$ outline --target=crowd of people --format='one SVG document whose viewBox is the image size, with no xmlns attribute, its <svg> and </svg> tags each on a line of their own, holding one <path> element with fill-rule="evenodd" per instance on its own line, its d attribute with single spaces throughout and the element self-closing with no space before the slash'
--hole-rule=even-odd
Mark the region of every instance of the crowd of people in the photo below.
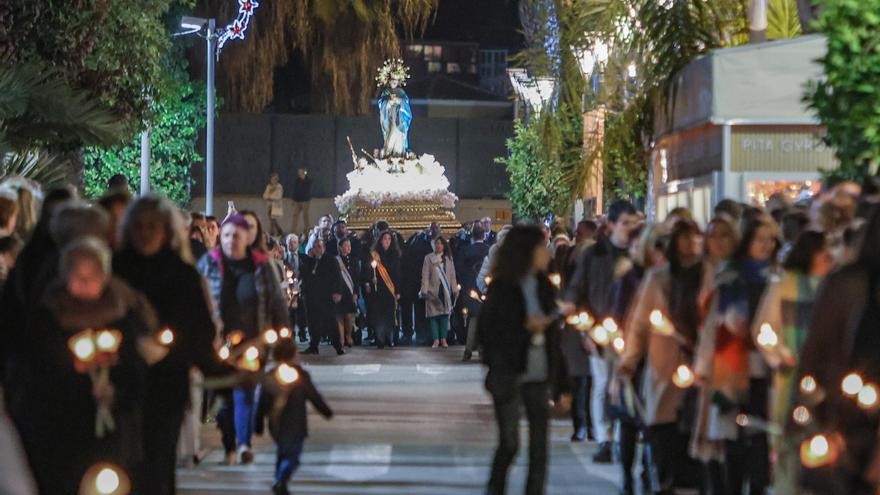
<svg viewBox="0 0 880 495">
<path fill-rule="evenodd" d="M 174 494 L 176 465 L 198 452 L 199 424 L 214 409 L 227 464 L 253 463 L 252 436 L 262 433 L 265 419 L 278 447 L 274 491 L 283 495 L 297 467 L 307 432 L 306 401 L 328 419 L 334 414 L 297 360 L 297 339 L 308 355 L 330 347 L 340 356 L 353 346 L 464 346 L 463 361 L 478 353 L 488 368 L 485 385 L 493 401 L 499 436 L 487 489 L 490 494 L 506 493 L 507 474 L 519 448 L 519 418 L 524 409 L 529 426 L 529 473 L 525 493 L 543 494 L 547 470 L 548 423 L 553 408 L 570 408 L 573 442 L 597 441 L 596 463 L 620 462 L 624 493 L 671 494 L 684 487 L 715 495 L 821 493 L 874 494 L 880 480 L 877 446 L 880 374 L 877 333 L 880 217 L 870 200 L 877 187 L 845 183 L 794 205 L 778 194 L 763 209 L 724 199 L 703 228 L 684 207 L 653 223 L 626 201 L 611 203 L 606 216 L 577 223 L 571 231 L 562 222 L 493 227 L 490 218 L 466 223 L 448 238 L 436 223 L 406 238 L 383 221 L 359 235 L 328 214 L 301 235 L 282 232 L 276 176 L 265 193 L 270 224 L 265 232 L 259 213 L 232 207 L 223 219 L 184 211 L 157 195 L 132 198 L 124 181 L 109 183 L 106 195 L 91 204 L 80 199 L 72 186 L 43 192 L 37 184 L 17 178 L 0 183 L 0 406 L 0 436 L 11 447 L 0 452 L 0 492 L 74 494 L 109 470 L 139 493 Z"/>
<path fill-rule="evenodd" d="M 578 224 L 574 243 L 564 227 L 515 226 L 506 235 L 489 267 L 488 289 L 477 327 L 489 371 L 485 384 L 493 399 L 500 435 L 487 492 L 504 494 L 505 478 L 518 449 L 520 408 L 525 410 L 529 426 L 529 470 L 526 494 L 543 494 L 547 460 L 547 426 L 550 404 L 565 404 L 565 396 L 571 393 L 572 442 L 594 439 L 600 444 L 594 463 L 620 462 L 623 483 L 621 493 L 672 494 L 683 488 L 714 495 L 767 494 L 874 494 L 880 482 L 878 439 L 878 381 L 876 316 L 880 306 L 875 285 L 880 278 L 876 256 L 880 219 L 874 201 L 878 187 L 844 183 L 809 200 L 791 204 L 784 195 L 775 195 L 763 209 L 729 200 L 721 201 L 703 230 L 687 208 L 677 208 L 654 224 L 624 200 L 611 204 L 606 217 Z"/>
</svg>

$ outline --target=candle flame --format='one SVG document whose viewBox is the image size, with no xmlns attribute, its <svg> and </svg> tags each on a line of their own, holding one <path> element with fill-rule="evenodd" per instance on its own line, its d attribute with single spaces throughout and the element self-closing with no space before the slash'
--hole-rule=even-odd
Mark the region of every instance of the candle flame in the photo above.
<svg viewBox="0 0 880 495">
<path fill-rule="evenodd" d="M 825 435 L 820 433 L 802 442 L 800 450 L 800 457 L 804 466 L 814 469 L 833 463 L 835 459 L 837 450 L 831 438 Z"/>
<path fill-rule="evenodd" d="M 175 338 L 174 333 L 171 329 L 167 328 L 160 332 L 159 337 L 159 342 L 163 345 L 167 346 L 173 343 Z"/>
<path fill-rule="evenodd" d="M 295 382 L 299 379 L 299 374 L 297 370 L 293 367 L 285 363 L 279 365 L 276 371 L 276 376 L 279 382 L 285 385 L 289 385 Z"/>
<path fill-rule="evenodd" d="M 252 347 L 247 348 L 244 354 L 245 359 L 249 361 L 253 361 L 258 359 L 260 354 L 258 348 L 254 346 L 250 346 Z"/>
<path fill-rule="evenodd" d="M 608 330 L 602 325 L 597 325 L 592 329 L 591 336 L 594 341 L 598 344 L 602 346 L 607 345 L 610 341 L 610 336 Z"/>
<path fill-rule="evenodd" d="M 69 341 L 69 347 L 78 360 L 84 362 L 89 362 L 95 357 L 96 351 L 95 344 L 92 338 L 90 330 L 73 336 Z"/>
<path fill-rule="evenodd" d="M 95 343 L 100 351 L 110 353 L 115 352 L 118 350 L 121 333 L 117 330 L 105 330 L 107 329 L 98 331 L 95 339 Z"/>
<path fill-rule="evenodd" d="M 858 393 L 857 399 L 858 405 L 864 409 L 873 409 L 878 403 L 878 388 L 873 384 L 869 383 L 864 385 Z"/>
<path fill-rule="evenodd" d="M 614 348 L 618 353 L 622 353 L 625 349 L 625 341 L 622 337 L 618 336 L 613 340 L 612 344 Z"/>
<path fill-rule="evenodd" d="M 551 284 L 557 288 L 561 288 L 561 281 L 562 283 L 561 275 L 558 273 L 553 273 L 548 276 L 548 278 Z"/>
<path fill-rule="evenodd" d="M 758 344 L 766 349 L 771 349 L 778 345 L 778 336 L 769 323 L 765 323 L 761 324 L 756 340 Z"/>
<path fill-rule="evenodd" d="M 279 335 L 277 331 L 273 329 L 268 329 L 263 333 L 263 338 L 266 343 L 271 345 L 276 343 L 279 339 Z"/>
<path fill-rule="evenodd" d="M 603 320 L 602 325 L 611 333 L 616 333 L 618 330 L 618 326 L 614 319 L 610 317 L 608 317 Z"/>
<path fill-rule="evenodd" d="M 808 394 L 815 392 L 817 388 L 817 384 L 814 377 L 810 375 L 805 375 L 801 380 L 800 385 L 800 389 L 803 393 Z"/>
<path fill-rule="evenodd" d="M 672 380 L 675 385 L 680 388 L 688 388 L 693 385 L 695 378 L 693 372 L 689 366 L 683 364 L 678 366 L 673 375 Z"/>
<path fill-rule="evenodd" d="M 485 280 L 485 283 L 487 286 L 491 284 L 492 280 L 493 280 L 491 276 L 486 276 L 484 280 Z"/>
<path fill-rule="evenodd" d="M 228 335 L 228 339 L 230 343 L 234 346 L 238 345 L 242 342 L 244 338 L 244 334 L 240 331 L 237 330 L 232 332 Z"/>
<path fill-rule="evenodd" d="M 279 337 L 282 338 L 290 338 L 291 336 L 291 332 L 289 328 L 285 327 L 279 331 Z"/>
<path fill-rule="evenodd" d="M 808 409 L 805 406 L 801 405 L 796 407 L 793 411 L 792 415 L 793 419 L 796 423 L 800 425 L 804 425 L 808 424 L 811 420 L 811 415 Z"/>
<path fill-rule="evenodd" d="M 656 327 L 663 325 L 664 318 L 662 314 L 659 309 L 655 309 L 651 311 L 649 317 L 650 323 Z"/>
<path fill-rule="evenodd" d="M 372 261 L 371 262 L 371 267 L 375 269 L 378 265 L 378 262 L 374 260 Z"/>
<path fill-rule="evenodd" d="M 225 361 L 225 360 L 229 359 L 230 355 L 230 351 L 228 347 L 224 346 L 219 349 L 218 354 L 221 360 Z"/>
<path fill-rule="evenodd" d="M 649 320 L 654 330 L 661 335 L 670 336 L 674 334 L 675 330 L 671 323 L 659 309 L 653 309 L 649 315 Z"/>
<path fill-rule="evenodd" d="M 841 387 L 842 391 L 845 395 L 853 397 L 859 394 L 863 387 L 864 383 L 860 375 L 855 372 L 851 372 L 844 377 L 841 383 Z"/>
<path fill-rule="evenodd" d="M 480 295 L 475 289 L 471 289 L 469 293 L 469 296 L 472 298 L 476 300 L 480 300 Z"/>
<path fill-rule="evenodd" d="M 118 473 L 113 468 L 105 467 L 98 473 L 95 479 L 95 487 L 99 494 L 112 494 L 120 487 L 120 478 Z"/>
</svg>

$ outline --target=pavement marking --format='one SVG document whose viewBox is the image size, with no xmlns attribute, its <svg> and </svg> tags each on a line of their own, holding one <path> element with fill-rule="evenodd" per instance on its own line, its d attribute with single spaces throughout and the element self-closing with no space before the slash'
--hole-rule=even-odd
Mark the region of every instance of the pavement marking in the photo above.
<svg viewBox="0 0 880 495">
<path fill-rule="evenodd" d="M 366 364 L 364 365 L 347 365 L 343 366 L 343 374 L 353 374 L 361 376 L 379 373 L 381 369 L 381 364 Z"/>
<path fill-rule="evenodd" d="M 348 444 L 344 445 L 334 444 L 330 452 L 328 465 L 323 469 L 327 475 L 347 481 L 366 481 L 378 478 L 390 472 L 392 444 L 364 444 L 356 445 Z"/>
</svg>

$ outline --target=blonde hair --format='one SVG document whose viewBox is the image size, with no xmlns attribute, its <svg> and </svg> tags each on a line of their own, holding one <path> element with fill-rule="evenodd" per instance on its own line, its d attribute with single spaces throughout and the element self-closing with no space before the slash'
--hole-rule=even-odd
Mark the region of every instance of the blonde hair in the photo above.
<svg viewBox="0 0 880 495">
<path fill-rule="evenodd" d="M 665 223 L 658 223 L 645 226 L 637 242 L 636 251 L 633 261 L 640 266 L 647 268 L 650 260 L 647 259 L 649 249 L 655 249 L 659 250 L 665 254 L 665 245 L 671 232 L 671 227 Z"/>
</svg>

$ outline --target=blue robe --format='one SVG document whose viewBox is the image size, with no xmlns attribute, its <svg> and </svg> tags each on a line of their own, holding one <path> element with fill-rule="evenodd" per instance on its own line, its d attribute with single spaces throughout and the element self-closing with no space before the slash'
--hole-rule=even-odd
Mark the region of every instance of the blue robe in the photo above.
<svg viewBox="0 0 880 495">
<path fill-rule="evenodd" d="M 383 156 L 404 156 L 409 149 L 408 140 L 408 132 L 412 118 L 412 114 L 408 97 L 403 89 L 399 88 L 394 89 L 384 88 L 378 100 L 380 123 L 384 140 Z M 400 99 L 399 103 L 391 103 L 392 93 Z"/>
</svg>

